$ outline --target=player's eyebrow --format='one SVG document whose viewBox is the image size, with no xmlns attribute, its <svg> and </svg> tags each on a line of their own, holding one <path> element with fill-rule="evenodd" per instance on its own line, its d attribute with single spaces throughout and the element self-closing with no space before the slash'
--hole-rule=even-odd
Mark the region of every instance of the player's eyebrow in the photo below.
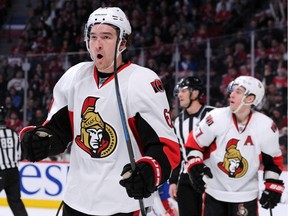
<svg viewBox="0 0 288 216">
<path fill-rule="evenodd" d="M 110 36 L 114 35 L 110 32 L 101 32 L 99 33 L 93 32 L 91 30 L 90 35 L 96 36 L 94 35 L 100 35 L 101 36 L 102 35 L 106 35 Z"/>
</svg>

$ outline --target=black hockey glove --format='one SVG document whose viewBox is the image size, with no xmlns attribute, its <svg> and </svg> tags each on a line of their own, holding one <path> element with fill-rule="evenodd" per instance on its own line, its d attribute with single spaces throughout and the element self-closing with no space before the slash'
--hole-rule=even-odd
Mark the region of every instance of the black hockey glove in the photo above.
<svg viewBox="0 0 288 216">
<path fill-rule="evenodd" d="M 260 199 L 260 203 L 262 207 L 266 209 L 271 208 L 271 209 L 275 207 L 280 202 L 282 193 L 283 193 L 285 186 L 284 188 L 284 184 L 282 180 L 270 179 L 266 179 L 265 184 L 265 190 L 264 190 Z"/>
<path fill-rule="evenodd" d="M 132 169 L 131 164 L 129 164 L 125 165 L 121 174 L 122 178 L 119 183 L 124 187 L 126 188 L 127 193 L 129 197 L 133 197 L 135 199 L 141 199 L 149 197 L 153 192 L 157 190 L 157 186 L 160 184 L 161 178 L 161 170 L 160 166 L 157 161 L 150 157 L 144 157 L 137 161 L 136 162 L 136 166 L 134 171 L 132 171 Z"/>
<path fill-rule="evenodd" d="M 60 152 L 53 152 L 52 147 L 51 147 L 53 142 L 55 141 L 53 136 L 50 130 L 46 128 L 41 126 L 37 127 L 33 126 L 29 126 L 24 128 L 20 131 L 20 138 L 22 150 L 23 157 L 29 161 L 33 162 L 42 160 L 48 156 L 53 155 L 58 153 Z"/>
<path fill-rule="evenodd" d="M 201 158 L 197 157 L 189 157 L 187 162 L 186 163 L 187 171 L 189 175 L 189 177 L 192 183 L 192 186 L 197 192 L 202 194 L 205 190 L 206 184 L 203 180 L 203 176 L 206 175 L 210 178 L 214 177 L 213 176 L 209 167 L 206 166 Z"/>
</svg>

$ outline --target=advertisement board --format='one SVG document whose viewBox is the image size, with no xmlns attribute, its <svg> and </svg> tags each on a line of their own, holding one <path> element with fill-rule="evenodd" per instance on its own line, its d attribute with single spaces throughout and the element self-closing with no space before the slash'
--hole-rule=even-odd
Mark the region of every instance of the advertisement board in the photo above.
<svg viewBox="0 0 288 216">
<path fill-rule="evenodd" d="M 63 198 L 67 174 L 69 170 L 69 163 L 61 162 L 47 162 L 43 161 L 35 163 L 27 162 L 20 162 L 19 170 L 21 179 L 21 195 L 25 206 L 29 207 L 52 208 L 58 208 Z M 288 174 L 286 168 L 285 171 L 281 174 L 280 178 L 285 181 L 285 190 L 281 200 L 281 204 L 288 205 Z M 7 206 L 6 195 L 3 190 L 0 194 L 0 206 Z M 264 188 L 264 184 L 262 178 L 263 174 L 263 170 L 259 170 L 259 188 L 261 193 Z"/>
<path fill-rule="evenodd" d="M 67 174 L 69 170 L 69 163 L 53 162 L 46 162 L 42 161 L 42 162 L 33 163 L 29 162 L 20 162 L 19 170 L 20 174 L 21 182 L 21 196 L 25 206 L 32 207 L 57 208 L 60 204 L 63 198 L 63 194 L 66 180 Z M 1 190 L 0 197 L 0 205 L 7 205 L 6 196 L 5 192 Z"/>
</svg>

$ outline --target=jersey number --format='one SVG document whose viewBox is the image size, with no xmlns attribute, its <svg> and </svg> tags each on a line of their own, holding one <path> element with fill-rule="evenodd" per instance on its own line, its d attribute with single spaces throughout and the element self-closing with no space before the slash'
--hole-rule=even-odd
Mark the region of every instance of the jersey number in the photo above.
<svg viewBox="0 0 288 216">
<path fill-rule="evenodd" d="M 169 127 L 173 128 L 173 125 L 170 113 L 167 109 L 164 109 L 164 116 L 168 125 L 169 125 Z"/>
<path fill-rule="evenodd" d="M 13 146 L 13 140 L 10 136 L 10 138 L 1 138 L 1 146 L 3 149 L 8 148 L 12 148 Z"/>
</svg>

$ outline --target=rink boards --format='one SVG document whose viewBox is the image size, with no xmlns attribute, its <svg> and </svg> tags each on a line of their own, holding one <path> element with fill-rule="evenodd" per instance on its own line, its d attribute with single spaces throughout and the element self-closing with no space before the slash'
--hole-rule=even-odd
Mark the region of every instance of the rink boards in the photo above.
<svg viewBox="0 0 288 216">
<path fill-rule="evenodd" d="M 56 208 L 58 208 L 63 197 L 66 179 L 67 174 L 69 170 L 69 163 L 51 162 L 40 162 L 36 163 L 24 162 L 20 162 L 19 168 L 21 180 L 21 195 L 26 207 Z M 282 203 L 288 204 L 288 174 L 287 169 L 281 174 L 281 179 L 285 180 L 285 186 L 286 186 L 281 202 Z M 0 194 L 0 206 L 7 206 L 6 196 L 4 190 Z M 259 170 L 259 186 L 260 190 L 264 190 L 264 185 L 262 180 L 263 172 L 262 170 Z"/>
</svg>

